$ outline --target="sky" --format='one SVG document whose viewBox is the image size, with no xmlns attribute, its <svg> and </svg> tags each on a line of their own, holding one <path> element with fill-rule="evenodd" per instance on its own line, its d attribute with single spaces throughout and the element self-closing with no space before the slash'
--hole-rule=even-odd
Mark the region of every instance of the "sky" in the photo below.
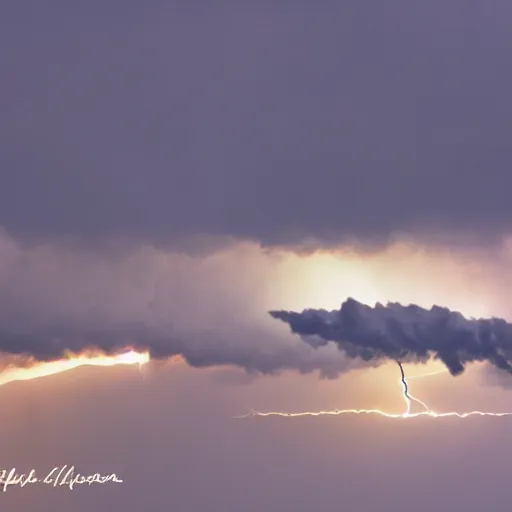
<svg viewBox="0 0 512 512">
<path fill-rule="evenodd" d="M 68 490 L 34 486 L 11 488 L 0 496 L 1 510 L 88 510 L 204 512 L 346 510 L 479 510 L 507 505 L 510 421 L 506 418 L 388 420 L 374 417 L 262 418 L 233 419 L 251 409 L 297 412 L 356 407 L 403 411 L 398 369 L 393 363 L 376 368 L 350 360 L 332 345 L 314 349 L 268 315 L 269 309 L 337 308 L 349 296 L 367 304 L 391 301 L 448 307 L 474 317 L 499 316 L 511 321 L 512 207 L 509 199 L 512 71 L 507 64 L 512 44 L 512 11 L 505 1 L 439 0 L 424 3 L 404 1 L 260 2 L 113 1 L 3 0 L 0 13 L 0 333 L 26 329 L 36 336 L 47 329 L 142 325 L 151 330 L 165 329 L 194 355 L 195 366 L 176 361 L 148 363 L 141 374 L 136 367 L 82 368 L 50 377 L 1 386 L 0 399 L 3 408 L 0 467 L 43 472 L 67 463 L 86 473 L 117 473 L 125 482 Z M 484 365 L 472 365 L 460 378 L 443 375 L 412 381 L 411 392 L 438 410 L 508 410 L 511 386 L 507 376 Z M 410 376 L 440 366 L 430 362 L 427 368 L 407 365 Z"/>
</svg>

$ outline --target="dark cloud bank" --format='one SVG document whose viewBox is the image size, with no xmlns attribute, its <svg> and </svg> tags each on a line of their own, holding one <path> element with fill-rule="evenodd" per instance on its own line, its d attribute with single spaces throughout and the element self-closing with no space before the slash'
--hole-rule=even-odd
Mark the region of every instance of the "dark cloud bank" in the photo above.
<svg viewBox="0 0 512 512">
<path fill-rule="evenodd" d="M 391 360 L 403 362 L 425 362 L 432 358 L 441 360 L 454 376 L 462 374 L 467 363 L 484 360 L 499 369 L 512 373 L 512 325 L 501 318 L 481 319 L 467 319 L 460 313 L 434 305 L 430 310 L 414 305 L 403 306 L 397 303 L 378 304 L 374 308 L 349 298 L 337 311 L 307 309 L 300 313 L 284 311 L 271 311 L 270 316 L 288 323 L 293 333 L 300 335 L 310 349 L 333 343 L 350 359 L 375 364 Z M 209 332 L 196 336 L 180 333 L 172 333 L 172 329 L 150 327 L 142 323 L 128 323 L 113 327 L 55 326 L 31 333 L 0 331 L 0 351 L 10 355 L 21 355 L 31 360 L 46 361 L 58 359 L 72 353 L 95 350 L 111 354 L 130 348 L 149 352 L 152 359 L 166 359 L 175 355 L 181 355 L 189 365 L 196 367 L 233 365 L 255 373 L 272 373 L 288 369 L 304 372 L 319 370 L 324 376 L 333 377 L 354 365 L 346 364 L 344 369 L 338 358 L 330 359 L 328 354 L 316 358 L 303 351 L 304 347 L 277 343 L 274 350 L 269 350 L 268 343 L 237 344 L 223 340 L 219 333 Z"/>
<path fill-rule="evenodd" d="M 510 232 L 512 216 L 510 158 L 512 68 L 507 66 L 512 40 L 506 3 L 492 2 L 485 7 L 451 0 L 436 0 L 414 5 L 404 0 L 368 4 L 355 0 L 340 2 L 215 2 L 210 5 L 184 2 L 107 2 L 95 0 L 69 6 L 58 3 L 5 0 L 0 18 L 0 58 L 3 66 L 0 87 L 0 173 L 0 220 L 16 236 L 40 239 L 68 236 L 91 240 L 121 236 L 161 244 L 194 234 L 227 235 L 275 244 L 300 243 L 306 236 L 334 243 L 352 238 L 385 241 L 394 233 L 441 229 L 456 232 L 467 230 L 484 237 Z"/>
<path fill-rule="evenodd" d="M 303 340 L 313 345 L 319 346 L 334 342 L 344 352 L 353 358 L 376 362 L 389 359 L 405 362 L 425 362 L 431 358 L 440 359 L 454 376 L 463 373 L 466 364 L 477 361 L 486 361 L 500 369 L 512 373 L 512 325 L 501 318 L 481 319 L 467 319 L 460 313 L 435 305 L 429 310 L 413 305 L 404 306 L 397 303 L 389 303 L 385 306 L 378 303 L 373 308 L 350 298 L 342 304 L 340 310 L 328 311 L 320 309 L 307 309 L 300 313 L 287 311 L 271 311 L 270 315 L 289 324 L 292 332 L 301 336 Z"/>
<path fill-rule="evenodd" d="M 333 378 L 356 365 L 335 350 L 318 351 L 302 344 L 288 343 L 278 336 L 262 329 L 250 329 L 233 326 L 228 333 L 215 330 L 196 332 L 173 332 L 172 326 L 149 326 L 141 322 L 114 325 L 95 326 L 79 324 L 55 325 L 36 330 L 0 330 L 0 352 L 7 356 L 21 356 L 15 360 L 17 365 L 29 365 L 39 362 L 47 362 L 82 353 L 99 351 L 108 355 L 118 354 L 130 349 L 149 353 L 152 360 L 165 360 L 173 356 L 180 356 L 192 367 L 201 368 L 217 366 L 231 366 L 241 368 L 251 374 L 275 374 L 287 369 L 307 373 L 318 370 L 322 377 Z M 242 337 L 251 341 L 246 343 L 236 342 Z"/>
</svg>

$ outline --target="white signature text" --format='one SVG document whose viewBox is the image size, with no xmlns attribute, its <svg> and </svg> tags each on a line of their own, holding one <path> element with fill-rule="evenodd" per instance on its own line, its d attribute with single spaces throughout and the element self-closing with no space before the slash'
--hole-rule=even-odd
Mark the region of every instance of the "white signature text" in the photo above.
<svg viewBox="0 0 512 512">
<path fill-rule="evenodd" d="M 78 485 L 88 484 L 89 486 L 95 483 L 104 484 L 109 482 L 116 483 L 123 483 L 123 480 L 119 479 L 115 473 L 103 476 L 98 473 L 83 475 L 75 471 L 75 466 L 65 466 L 61 467 L 55 467 L 42 478 L 38 477 L 34 468 L 27 473 L 18 473 L 15 467 L 9 470 L 0 468 L 0 491 L 5 492 L 11 486 L 15 486 L 24 487 L 30 484 L 42 484 L 53 485 L 53 487 L 60 487 L 64 486 L 72 490 Z"/>
</svg>

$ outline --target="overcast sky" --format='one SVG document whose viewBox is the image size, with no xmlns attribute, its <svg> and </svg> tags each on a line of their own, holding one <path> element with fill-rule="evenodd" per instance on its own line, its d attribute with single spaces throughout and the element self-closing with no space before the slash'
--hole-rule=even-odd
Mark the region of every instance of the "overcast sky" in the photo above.
<svg viewBox="0 0 512 512">
<path fill-rule="evenodd" d="M 0 191 L 0 219 L 14 235 L 132 236 L 158 242 L 196 233 L 224 234 L 256 238 L 269 243 L 296 242 L 302 237 L 386 236 L 394 231 L 428 227 L 469 229 L 479 233 L 501 233 L 508 229 L 512 208 L 508 195 L 510 158 L 512 69 L 507 64 L 512 38 L 508 5 L 500 0 L 485 2 L 452 0 L 368 2 L 234 2 L 128 1 L 49 2 L 5 0 L 0 17 L 0 52 L 2 67 L 0 124 L 2 183 Z"/>
<path fill-rule="evenodd" d="M 231 420 L 253 408 L 301 411 L 348 407 L 403 409 L 396 367 L 357 368 L 332 346 L 314 350 L 267 316 L 268 309 L 336 308 L 348 295 L 368 304 L 392 300 L 450 307 L 472 316 L 512 316 L 509 298 L 512 283 L 511 202 L 512 112 L 512 9 L 504 0 L 360 1 L 125 1 L 2 0 L 0 14 L 0 331 L 66 325 L 143 323 L 152 327 L 169 326 L 198 357 L 234 361 L 230 367 L 193 369 L 183 364 L 149 365 L 143 379 L 136 368 L 86 369 L 0 388 L 1 419 L 0 467 L 44 470 L 70 463 L 85 472 L 117 472 L 126 483 L 69 491 L 44 488 L 10 489 L 0 497 L 0 510 L 135 512 L 143 507 L 152 512 L 232 512 L 452 510 L 477 511 L 507 506 L 510 423 L 506 418 L 460 420 L 391 421 L 369 418 L 269 419 Z M 479 367 L 461 377 L 414 381 L 414 391 L 438 410 L 505 410 L 510 402 L 509 382 Z M 276 375 L 246 374 L 239 366 L 287 370 Z M 303 255 L 296 246 L 312 240 L 321 253 Z M 201 251 L 184 252 L 181 241 L 201 241 Z"/>
</svg>

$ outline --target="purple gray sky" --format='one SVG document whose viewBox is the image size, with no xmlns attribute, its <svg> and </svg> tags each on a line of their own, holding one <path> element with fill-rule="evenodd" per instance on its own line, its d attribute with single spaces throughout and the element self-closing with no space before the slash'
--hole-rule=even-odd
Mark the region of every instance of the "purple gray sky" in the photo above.
<svg viewBox="0 0 512 512">
<path fill-rule="evenodd" d="M 2 142 L 1 162 L 0 219 L 14 235 L 37 237 L 67 235 L 92 238 L 122 235 L 159 243 L 198 233 L 247 237 L 269 243 L 298 242 L 304 236 L 340 240 L 358 235 L 381 240 L 398 230 L 447 228 L 473 231 L 483 236 L 506 232 L 512 211 L 508 195 L 510 150 L 512 69 L 506 65 L 512 41 L 508 6 L 501 1 L 436 0 L 424 3 L 395 0 L 388 2 L 235 2 L 129 1 L 47 2 L 5 0 L 2 7 L 0 41 L 2 69 L 0 134 Z"/>
<path fill-rule="evenodd" d="M 509 296 L 512 283 L 511 189 L 512 69 L 508 64 L 512 43 L 512 11 L 506 1 L 355 2 L 255 2 L 113 1 L 3 0 L 0 17 L 0 330 L 142 322 L 151 327 L 169 328 L 196 353 L 283 367 L 276 375 L 247 374 L 235 365 L 194 370 L 182 364 L 149 364 L 142 379 L 136 368 L 85 368 L 52 377 L 0 387 L 2 422 L 0 467 L 44 470 L 71 463 L 84 472 L 117 472 L 126 482 L 69 491 L 34 486 L 0 493 L 0 510 L 136 512 L 142 507 L 153 512 L 265 512 L 440 510 L 476 511 L 507 506 L 510 420 L 494 419 L 448 420 L 393 421 L 369 418 L 231 419 L 252 409 L 295 411 L 353 407 L 379 407 L 402 411 L 396 367 L 357 368 L 332 346 L 312 349 L 267 315 L 268 309 L 337 308 L 349 295 L 368 304 L 391 301 L 446 306 L 470 316 L 500 316 L 512 320 Z M 507 410 L 511 383 L 482 366 L 455 380 L 446 375 L 413 382 L 412 391 L 438 410 Z"/>
</svg>

